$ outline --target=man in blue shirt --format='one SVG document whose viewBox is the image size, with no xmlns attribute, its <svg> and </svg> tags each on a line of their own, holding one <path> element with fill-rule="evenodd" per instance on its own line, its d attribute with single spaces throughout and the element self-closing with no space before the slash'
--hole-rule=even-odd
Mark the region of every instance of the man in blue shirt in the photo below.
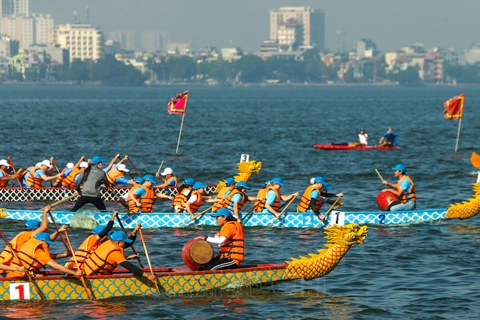
<svg viewBox="0 0 480 320">
<path fill-rule="evenodd" d="M 397 144 L 396 135 L 391 126 L 389 126 L 387 132 L 383 135 L 378 144 L 378 146 L 382 146 L 393 147 L 397 146 Z"/>
</svg>

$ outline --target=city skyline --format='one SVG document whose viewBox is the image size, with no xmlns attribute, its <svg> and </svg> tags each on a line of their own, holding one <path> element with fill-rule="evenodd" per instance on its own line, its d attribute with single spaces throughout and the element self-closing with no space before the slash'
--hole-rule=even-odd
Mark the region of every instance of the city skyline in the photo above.
<svg viewBox="0 0 480 320">
<path fill-rule="evenodd" d="M 366 38 L 373 40 L 381 52 L 394 51 L 404 46 L 419 42 L 428 47 L 453 47 L 461 51 L 480 41 L 476 31 L 480 26 L 480 21 L 476 16 L 480 9 L 480 4 L 465 0 L 451 1 L 425 0 L 420 2 L 413 0 L 363 0 L 323 1 L 305 0 L 301 1 L 271 0 L 256 1 L 246 0 L 240 2 L 216 0 L 206 0 L 195 2 L 180 0 L 175 2 L 156 0 L 141 0 L 134 2 L 123 0 L 104 0 L 100 3 L 92 0 L 30 0 L 30 11 L 40 13 L 53 13 L 56 24 L 74 23 L 73 10 L 77 10 L 77 20 L 83 23 L 90 23 L 102 29 L 105 35 L 109 32 L 120 30 L 133 31 L 138 38 L 142 32 L 169 32 L 171 42 L 192 42 L 194 50 L 210 45 L 221 47 L 236 46 L 250 52 L 257 52 L 262 41 L 269 38 L 269 10 L 285 6 L 306 6 L 325 11 L 326 29 L 325 36 L 327 49 L 334 52 L 342 46 L 336 38 L 338 30 L 345 32 L 345 48 L 348 50 L 354 47 L 359 39 Z M 86 7 L 89 6 L 89 18 L 87 22 Z M 461 15 L 461 24 L 457 19 Z"/>
</svg>

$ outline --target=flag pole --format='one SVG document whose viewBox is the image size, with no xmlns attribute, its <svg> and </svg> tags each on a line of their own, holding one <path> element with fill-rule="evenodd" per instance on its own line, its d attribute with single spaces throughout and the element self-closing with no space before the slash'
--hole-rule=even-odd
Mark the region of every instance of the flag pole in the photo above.
<svg viewBox="0 0 480 320">
<path fill-rule="evenodd" d="M 181 136 L 184 122 L 185 115 L 185 111 L 182 116 L 182 122 L 181 120 L 180 130 L 178 138 L 176 150 L 176 154 L 178 154 L 179 147 L 180 143 Z"/>
<path fill-rule="evenodd" d="M 459 139 L 461 126 L 462 120 L 462 118 L 460 118 L 458 128 L 456 143 L 455 149 L 455 153 L 457 153 Z"/>
</svg>

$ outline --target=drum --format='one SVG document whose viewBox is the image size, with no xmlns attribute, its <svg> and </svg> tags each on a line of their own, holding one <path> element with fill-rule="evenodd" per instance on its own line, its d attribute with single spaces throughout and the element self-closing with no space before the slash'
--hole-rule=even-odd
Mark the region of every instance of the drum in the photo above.
<svg viewBox="0 0 480 320">
<path fill-rule="evenodd" d="M 396 194 L 390 191 L 383 191 L 378 194 L 378 195 L 376 199 L 376 202 L 380 210 L 385 211 L 390 211 L 390 208 L 393 206 L 401 203 L 400 200 Z"/>
<path fill-rule="evenodd" d="M 200 239 L 192 239 L 185 244 L 182 250 L 182 258 L 186 266 L 194 270 L 200 269 L 204 266 L 211 262 L 214 256 L 214 252 L 213 248 L 210 243 L 204 240 Z"/>
</svg>

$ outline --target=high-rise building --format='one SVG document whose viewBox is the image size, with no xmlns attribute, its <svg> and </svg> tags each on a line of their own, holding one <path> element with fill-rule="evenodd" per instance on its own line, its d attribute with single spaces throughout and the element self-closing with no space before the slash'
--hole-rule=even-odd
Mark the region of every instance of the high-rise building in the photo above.
<svg viewBox="0 0 480 320">
<path fill-rule="evenodd" d="M 0 16 L 17 15 L 28 15 L 29 13 L 29 0 L 0 0 L 1 1 L 0 12 Z"/>
<path fill-rule="evenodd" d="M 89 24 L 68 24 L 66 25 L 59 25 L 49 31 L 49 42 L 59 44 L 63 49 L 68 49 L 70 56 L 70 62 L 76 59 L 87 60 L 85 59 L 97 60 L 101 58 L 103 54 L 104 46 L 103 33 L 98 29 Z"/>
<path fill-rule="evenodd" d="M 165 32 L 141 32 L 141 47 L 143 51 L 150 52 L 162 52 L 166 51 L 167 45 L 168 44 L 169 34 Z"/>
<path fill-rule="evenodd" d="M 119 42 L 122 49 L 131 51 L 135 50 L 135 43 L 134 32 L 130 31 L 112 31 L 107 33 L 107 40 L 112 40 L 118 42 Z"/>
<path fill-rule="evenodd" d="M 5 34 L 18 41 L 19 41 L 21 48 L 27 48 L 33 44 L 44 44 L 48 43 L 48 33 L 50 29 L 54 27 L 54 20 L 52 16 L 48 14 L 46 15 L 41 14 L 25 15 L 15 15 L 7 16 L 0 18 L 1 23 L 0 28 L 0 33 Z"/>
<path fill-rule="evenodd" d="M 315 46 L 319 52 L 325 51 L 325 16 L 323 10 L 315 9 L 308 7 L 282 7 L 275 9 L 270 10 L 270 40 L 279 40 L 279 45 L 298 46 Z"/>
</svg>

